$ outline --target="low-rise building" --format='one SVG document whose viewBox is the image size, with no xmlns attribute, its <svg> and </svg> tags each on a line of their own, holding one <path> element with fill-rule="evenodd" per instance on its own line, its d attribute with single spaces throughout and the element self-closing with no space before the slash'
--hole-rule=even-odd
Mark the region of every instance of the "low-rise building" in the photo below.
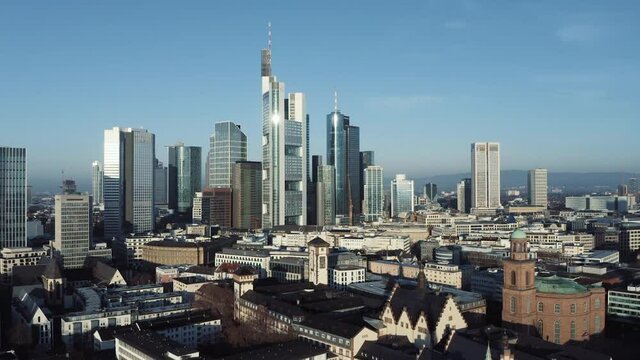
<svg viewBox="0 0 640 360">
<path fill-rule="evenodd" d="M 610 317 L 614 317 L 617 320 L 622 320 L 632 322 L 636 322 L 640 320 L 640 286 L 636 285 L 630 285 L 625 288 L 612 289 L 607 292 L 607 313 Z"/>
<path fill-rule="evenodd" d="M 504 279 L 504 272 L 499 268 L 491 268 L 484 270 L 480 270 L 472 272 L 471 277 L 470 289 L 472 292 L 480 294 L 489 300 L 497 302 L 502 302 L 502 290 Z"/>
<path fill-rule="evenodd" d="M 271 259 L 269 264 L 270 268 L 268 272 L 268 276 L 276 278 L 281 282 L 300 282 L 308 279 L 308 260 L 303 258 L 284 257 L 277 259 Z"/>
<path fill-rule="evenodd" d="M 16 290 L 12 302 L 12 317 L 14 329 L 20 329 L 22 333 L 28 335 L 22 341 L 27 345 L 31 345 L 41 349 L 50 349 L 52 345 L 53 331 L 53 318 L 50 311 L 44 304 L 44 296 L 41 288 L 25 287 L 21 287 Z"/>
<path fill-rule="evenodd" d="M 150 331 L 127 331 L 115 334 L 115 348 L 116 358 L 120 360 L 166 359 L 178 360 L 189 359 L 196 359 L 200 357 L 199 353 L 196 349 L 182 345 L 163 336 Z"/>
<path fill-rule="evenodd" d="M 120 266 L 125 266 L 132 268 L 140 267 L 142 265 L 143 257 L 143 246 L 148 243 L 155 241 L 160 241 L 164 240 L 164 237 L 152 235 L 131 235 L 125 238 L 115 238 L 112 244 L 113 257 Z"/>
<path fill-rule="evenodd" d="M 147 242 L 142 247 L 142 258 L 146 263 L 156 265 L 177 265 L 181 264 L 204 265 L 212 263 L 214 259 L 214 248 L 212 243 L 208 242 L 192 242 L 169 240 Z"/>
<path fill-rule="evenodd" d="M 302 322 L 293 324 L 293 328 L 299 338 L 303 339 L 312 343 L 321 344 L 338 356 L 338 359 L 343 360 L 354 359 L 362 346 L 367 341 L 373 341 L 377 340 L 378 336 L 376 332 L 365 326 L 357 326 L 327 317 L 317 316 L 305 318 Z"/>
<path fill-rule="evenodd" d="M 257 270 L 259 277 L 266 277 L 269 269 L 270 257 L 268 253 L 263 251 L 242 250 L 231 248 L 224 248 L 222 251 L 215 254 L 215 266 L 217 267 L 225 263 L 245 265 L 251 266 Z"/>
<path fill-rule="evenodd" d="M 340 265 L 329 269 L 329 286 L 342 290 L 346 289 L 349 284 L 356 283 L 365 282 L 365 277 L 366 269 L 362 267 L 355 266 L 349 265 Z"/>
<path fill-rule="evenodd" d="M 13 268 L 16 266 L 27 266 L 36 265 L 43 256 L 47 256 L 49 252 L 44 248 L 23 247 L 19 248 L 4 248 L 0 249 L 0 283 L 10 285 L 13 273 Z"/>
</svg>

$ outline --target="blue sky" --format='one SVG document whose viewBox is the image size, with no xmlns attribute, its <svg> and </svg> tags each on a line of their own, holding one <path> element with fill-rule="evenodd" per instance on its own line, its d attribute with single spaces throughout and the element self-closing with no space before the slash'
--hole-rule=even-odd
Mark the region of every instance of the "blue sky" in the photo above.
<svg viewBox="0 0 640 360">
<path fill-rule="evenodd" d="M 372 149 L 387 175 L 402 171 L 413 177 L 469 171 L 469 144 L 473 141 L 499 141 L 502 145 L 502 169 L 546 167 L 553 171 L 638 171 L 637 142 L 640 126 L 640 39 L 640 2 L 634 1 L 220 1 L 1 1 L 0 9 L 0 144 L 28 147 L 31 182 L 60 179 L 60 169 L 87 188 L 92 159 L 101 159 L 103 130 L 114 126 L 145 127 L 156 134 L 158 158 L 166 160 L 166 145 L 180 141 L 208 149 L 208 137 L 217 121 L 232 120 L 242 125 L 249 138 L 249 158 L 260 161 L 261 106 L 258 51 L 267 44 L 267 21 L 273 24 L 273 71 L 289 90 L 306 92 L 311 120 L 311 154 L 325 154 L 325 115 L 333 109 L 333 91 L 338 90 L 340 107 L 361 129 L 361 149 Z"/>
</svg>

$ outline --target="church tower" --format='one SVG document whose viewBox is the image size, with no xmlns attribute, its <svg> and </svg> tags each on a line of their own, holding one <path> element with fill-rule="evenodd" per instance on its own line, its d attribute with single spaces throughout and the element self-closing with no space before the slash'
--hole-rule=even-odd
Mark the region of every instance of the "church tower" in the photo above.
<svg viewBox="0 0 640 360">
<path fill-rule="evenodd" d="M 309 281 L 316 285 L 321 284 L 328 285 L 328 262 L 329 244 L 320 237 L 317 237 L 308 243 L 309 261 Z"/>
<path fill-rule="evenodd" d="M 241 310 L 239 306 L 239 302 L 241 297 L 247 292 L 253 290 L 253 283 L 258 277 L 252 268 L 248 266 L 243 266 L 238 269 L 233 276 L 234 288 L 234 319 L 238 320 L 242 318 Z"/>
<path fill-rule="evenodd" d="M 61 272 L 58 263 L 55 258 L 50 258 L 41 279 L 43 284 L 43 288 L 45 293 L 45 301 L 48 306 L 55 306 L 64 305 L 64 290 L 66 285 L 66 281 Z"/>
<path fill-rule="evenodd" d="M 504 267 L 504 274 L 502 320 L 503 326 L 518 332 L 533 334 L 535 327 L 535 300 L 536 296 L 535 277 L 535 261 L 529 258 L 526 235 L 524 231 L 517 229 L 511 234 L 510 243 L 510 258 L 503 261 Z"/>
</svg>

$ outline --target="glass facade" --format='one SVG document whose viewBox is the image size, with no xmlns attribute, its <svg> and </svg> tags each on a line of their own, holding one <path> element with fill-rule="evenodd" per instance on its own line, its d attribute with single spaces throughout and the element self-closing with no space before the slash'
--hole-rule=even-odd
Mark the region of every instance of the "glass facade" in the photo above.
<svg viewBox="0 0 640 360">
<path fill-rule="evenodd" d="M 379 166 L 370 166 L 365 169 L 364 184 L 364 207 L 363 211 L 365 220 L 366 222 L 378 221 L 384 217 L 384 201 L 383 178 L 383 168 Z"/>
<path fill-rule="evenodd" d="M 201 168 L 201 148 L 193 146 L 184 146 L 182 143 L 168 148 L 169 163 L 168 170 L 169 208 L 177 211 L 181 213 L 191 213 L 192 206 L 195 193 L 202 191 L 201 180 L 202 175 Z"/>
<path fill-rule="evenodd" d="M 316 184 L 316 194 L 318 225 L 331 225 L 335 224 L 336 213 L 335 210 L 336 197 L 335 188 L 335 177 L 336 175 L 334 166 L 329 165 L 319 165 L 317 168 L 317 173 L 318 181 Z"/>
<path fill-rule="evenodd" d="M 210 138 L 210 148 L 208 158 L 208 187 L 231 187 L 232 167 L 236 161 L 247 161 L 247 138 L 239 126 L 232 122 L 221 122 L 214 125 L 214 132 Z"/>
<path fill-rule="evenodd" d="M 155 136 L 146 129 L 116 128 L 105 130 L 104 137 L 104 168 L 103 173 L 104 221 L 105 237 L 111 237 L 120 235 L 124 233 L 138 233 L 152 231 L 154 227 L 154 171 L 155 149 Z"/>
<path fill-rule="evenodd" d="M 92 185 L 93 205 L 101 205 L 103 202 L 103 170 L 102 163 L 98 161 L 94 161 L 92 164 Z"/>
<path fill-rule="evenodd" d="M 257 229 L 261 228 L 262 216 L 261 210 L 262 194 L 262 186 L 261 182 L 262 164 L 259 162 L 251 162 L 245 161 L 243 162 L 238 162 L 233 165 L 232 187 L 233 207 L 233 227 L 243 229 Z"/>
<path fill-rule="evenodd" d="M 405 174 L 397 174 L 391 183 L 391 217 L 396 217 L 403 213 L 413 212 L 415 204 L 414 193 L 414 184 L 413 180 L 407 180 Z"/>
<path fill-rule="evenodd" d="M 0 247 L 23 247 L 27 246 L 26 222 L 27 206 L 27 174 L 26 149 L 22 148 L 0 147 Z"/>
<path fill-rule="evenodd" d="M 354 216 L 361 213 L 361 197 L 360 140 L 359 127 L 350 125 L 350 118 L 337 110 L 327 115 L 327 164 L 335 166 L 336 178 L 336 215 L 348 216 L 352 215 Z"/>
</svg>

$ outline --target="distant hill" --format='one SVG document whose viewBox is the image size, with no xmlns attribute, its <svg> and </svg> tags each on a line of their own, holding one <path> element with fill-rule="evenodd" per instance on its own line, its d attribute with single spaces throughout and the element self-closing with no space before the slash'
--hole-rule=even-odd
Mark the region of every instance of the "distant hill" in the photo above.
<svg viewBox="0 0 640 360">
<path fill-rule="evenodd" d="M 625 172 L 595 172 L 583 173 L 561 172 L 549 172 L 548 177 L 548 183 L 550 188 L 558 187 L 563 189 L 568 192 L 582 192 L 611 191 L 616 190 L 619 184 L 627 184 L 629 178 L 636 177 L 640 178 L 640 174 L 629 173 Z M 415 181 L 416 192 L 421 193 L 424 184 L 428 182 L 435 183 L 438 187 L 438 191 L 454 191 L 456 184 L 461 179 L 470 177 L 470 173 L 458 173 L 460 174 L 439 175 L 414 179 Z M 502 189 L 519 187 L 521 186 L 526 187 L 528 171 L 522 170 L 506 170 L 501 172 L 501 185 Z"/>
</svg>

